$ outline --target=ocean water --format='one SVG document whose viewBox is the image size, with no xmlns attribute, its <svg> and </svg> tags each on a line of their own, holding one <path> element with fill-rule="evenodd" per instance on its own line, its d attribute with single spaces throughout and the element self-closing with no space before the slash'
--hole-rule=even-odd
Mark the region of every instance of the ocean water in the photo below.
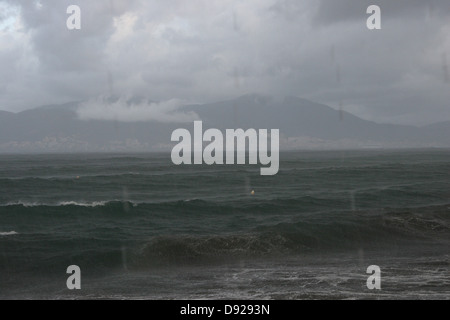
<svg viewBox="0 0 450 320">
<path fill-rule="evenodd" d="M 83 299 L 110 298 L 119 299 L 450 299 L 450 150 L 367 151 L 301 152 L 280 154 L 280 172 L 274 176 L 260 176 L 259 166 L 239 165 L 173 165 L 168 154 L 0 155 L 0 299 Z M 375 264 L 381 268 L 381 290 L 368 290 L 366 268 Z M 81 290 L 68 290 L 66 268 L 77 264 L 81 270 Z"/>
</svg>

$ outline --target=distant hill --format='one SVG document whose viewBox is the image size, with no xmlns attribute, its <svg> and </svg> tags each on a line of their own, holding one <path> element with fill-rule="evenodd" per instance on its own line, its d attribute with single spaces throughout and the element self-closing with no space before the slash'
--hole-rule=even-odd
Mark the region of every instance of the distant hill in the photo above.
<svg viewBox="0 0 450 320">
<path fill-rule="evenodd" d="M 389 141 L 407 138 L 416 131 L 417 127 L 395 125 L 379 124 L 362 119 L 344 111 L 340 112 L 328 106 L 295 97 L 288 97 L 278 100 L 258 95 L 246 95 L 235 100 L 194 107 L 192 109 L 200 115 L 203 120 L 218 128 L 244 127 L 249 128 L 280 128 L 283 134 L 291 137 L 306 136 L 324 139 L 336 140 L 345 138 L 385 140 Z"/>
<path fill-rule="evenodd" d="M 447 122 L 441 122 L 429 125 L 421 128 L 421 135 L 422 135 L 424 139 L 428 139 L 430 141 L 436 140 L 437 141 L 446 141 L 450 140 L 450 121 L 445 121 Z"/>
<path fill-rule="evenodd" d="M 204 129 L 211 127 L 223 130 L 230 128 L 280 129 L 282 149 L 320 149 L 367 148 L 450 147 L 450 122 L 444 122 L 422 127 L 385 124 L 380 124 L 362 119 L 345 111 L 339 111 L 322 104 L 295 97 L 276 98 L 257 94 L 249 94 L 232 100 L 200 105 L 188 105 L 180 108 L 184 111 L 195 112 L 204 123 Z M 15 114 L 10 112 L 0 111 L 0 152 L 118 152 L 122 151 L 137 152 L 169 150 L 172 145 L 170 137 L 173 130 L 182 127 L 192 130 L 192 123 L 164 123 L 155 121 L 141 122 L 128 122 L 100 120 L 80 120 L 77 113 L 79 102 L 66 103 L 68 104 L 44 106 Z M 128 101 L 130 105 L 141 102 L 144 98 L 134 98 Z"/>
</svg>

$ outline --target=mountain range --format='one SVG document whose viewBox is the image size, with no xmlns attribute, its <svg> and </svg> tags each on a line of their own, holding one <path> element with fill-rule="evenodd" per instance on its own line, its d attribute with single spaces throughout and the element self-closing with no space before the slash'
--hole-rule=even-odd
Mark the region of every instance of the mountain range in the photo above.
<svg viewBox="0 0 450 320">
<path fill-rule="evenodd" d="M 213 103 L 183 105 L 175 111 L 192 114 L 203 121 L 204 130 L 209 127 L 222 130 L 234 128 L 280 129 L 280 148 L 286 150 L 309 149 L 348 149 L 371 148 L 421 148 L 425 147 L 444 148 L 450 147 L 450 121 L 442 122 L 420 127 L 404 125 L 382 124 L 362 119 L 348 112 L 336 110 L 328 106 L 296 97 L 285 97 L 279 98 L 258 94 L 249 94 L 231 100 Z M 44 106 L 16 113 L 0 111 L 0 153 L 97 152 L 141 152 L 170 150 L 175 143 L 170 141 L 172 131 L 179 128 L 193 129 L 193 122 L 174 122 L 151 119 L 144 121 L 122 121 L 119 116 L 115 120 L 96 118 L 90 119 L 80 116 L 80 107 L 84 102 L 71 102 L 66 104 Z M 143 98 L 135 97 L 125 102 L 130 109 L 137 103 L 152 105 L 152 101 Z M 112 103 L 119 98 L 110 97 Z"/>
</svg>

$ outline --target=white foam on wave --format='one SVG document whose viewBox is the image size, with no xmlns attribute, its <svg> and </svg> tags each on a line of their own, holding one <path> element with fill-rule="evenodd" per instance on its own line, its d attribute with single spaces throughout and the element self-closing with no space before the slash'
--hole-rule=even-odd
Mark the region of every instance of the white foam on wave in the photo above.
<svg viewBox="0 0 450 320">
<path fill-rule="evenodd" d="M 67 201 L 62 201 L 64 202 L 59 202 L 57 206 L 68 206 L 72 205 L 75 206 L 92 207 L 103 206 L 109 201 L 96 201 L 88 203 L 89 202 L 85 202 Z"/>
<path fill-rule="evenodd" d="M 18 201 L 14 202 L 9 202 L 5 204 L 0 204 L 0 206 L 5 207 L 12 206 L 21 205 L 25 207 L 33 207 L 42 205 L 42 204 L 35 202 L 27 202 Z"/>
<path fill-rule="evenodd" d="M 69 206 L 71 205 L 76 206 L 91 207 L 104 206 L 109 201 L 99 201 L 89 202 L 67 201 L 63 201 L 56 203 L 49 203 L 29 202 L 18 201 L 14 202 L 9 202 L 5 204 L 0 204 L 0 207 L 16 206 L 20 205 L 26 207 L 50 206 L 52 207 L 65 206 Z"/>
<path fill-rule="evenodd" d="M 0 232 L 0 236 L 6 236 L 13 235 L 17 235 L 18 233 L 14 231 L 9 231 L 11 232 Z"/>
<path fill-rule="evenodd" d="M 116 199 L 112 200 L 87 202 L 79 201 L 62 201 L 55 203 L 51 203 L 29 202 L 19 201 L 11 202 L 0 204 L 0 207 L 16 206 L 31 207 L 47 206 L 51 207 L 68 206 L 93 207 L 98 207 L 107 205 L 108 203 L 117 202 L 126 202 L 131 204 L 131 206 L 135 207 L 141 204 L 147 204 L 147 202 L 141 202 L 127 201 Z"/>
</svg>

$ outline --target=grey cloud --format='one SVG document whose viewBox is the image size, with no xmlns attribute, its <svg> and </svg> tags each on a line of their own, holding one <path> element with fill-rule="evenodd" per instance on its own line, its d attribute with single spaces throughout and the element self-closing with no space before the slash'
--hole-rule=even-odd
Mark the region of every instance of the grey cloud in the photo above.
<svg viewBox="0 0 450 320">
<path fill-rule="evenodd" d="M 313 20 L 316 26 L 320 26 L 351 21 L 364 21 L 368 18 L 365 16 L 366 10 L 370 5 L 378 5 L 381 9 L 383 20 L 411 18 L 417 19 L 420 24 L 427 20 L 439 17 L 444 17 L 450 15 L 450 2 L 446 0 L 379 0 L 375 1 L 371 0 L 338 0 L 320 0 L 318 8 Z"/>
<path fill-rule="evenodd" d="M 131 103 L 127 97 L 122 97 L 113 102 L 103 96 L 83 103 L 77 109 L 77 116 L 82 120 L 101 120 L 127 122 L 140 122 L 155 121 L 169 123 L 176 123 L 191 122 L 199 119 L 198 115 L 193 112 L 184 112 L 178 109 L 183 105 L 183 101 L 174 99 L 162 102 L 150 102 L 144 101 Z"/>
<path fill-rule="evenodd" d="M 21 110 L 38 105 L 88 99 L 106 94 L 139 95 L 154 100 L 166 101 L 175 98 L 201 102 L 209 102 L 233 98 L 250 91 L 276 95 L 295 95 L 353 112 L 367 119 L 386 122 L 421 124 L 450 119 L 450 99 L 443 55 L 450 57 L 450 1 L 424 1 L 368 1 L 332 0 L 310 1 L 277 0 L 221 1 L 211 0 L 175 1 L 86 1 L 41 1 L 42 7 L 37 7 L 33 1 L 20 0 L 3 2 L 20 9 L 20 29 L 0 33 L 0 61 L 4 75 L 0 81 L 0 109 Z M 368 15 L 364 12 L 369 4 L 379 4 L 382 9 L 382 30 L 370 31 L 364 26 Z M 68 4 L 78 4 L 82 10 L 82 30 L 70 32 L 65 26 Z"/>
</svg>

